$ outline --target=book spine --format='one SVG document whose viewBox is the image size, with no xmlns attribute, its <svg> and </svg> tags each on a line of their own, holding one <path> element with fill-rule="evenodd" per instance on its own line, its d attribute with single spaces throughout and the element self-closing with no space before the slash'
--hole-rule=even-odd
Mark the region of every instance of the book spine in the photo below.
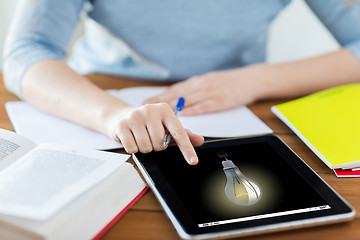
<svg viewBox="0 0 360 240">
<path fill-rule="evenodd" d="M 144 188 L 131 202 L 118 214 L 96 235 L 91 239 L 93 240 L 97 240 L 115 224 L 135 203 L 148 191 L 149 187 L 148 186 Z"/>
</svg>

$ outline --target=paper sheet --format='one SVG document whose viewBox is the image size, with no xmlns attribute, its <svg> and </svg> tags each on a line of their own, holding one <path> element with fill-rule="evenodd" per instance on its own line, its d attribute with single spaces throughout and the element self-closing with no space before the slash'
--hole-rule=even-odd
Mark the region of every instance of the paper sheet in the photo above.
<svg viewBox="0 0 360 240">
<path fill-rule="evenodd" d="M 245 106 L 220 112 L 191 116 L 179 116 L 179 118 L 184 127 L 197 134 L 208 137 L 238 137 L 259 135 L 272 133 L 273 131 L 264 123 L 249 109 Z M 121 90 L 108 90 L 109 93 L 133 105 L 138 106 L 142 105 L 143 101 L 148 98 L 156 95 L 164 91 L 165 87 L 137 87 L 135 88 L 129 88 Z"/>
<path fill-rule="evenodd" d="M 122 147 L 121 144 L 99 133 L 50 115 L 39 110 L 24 102 L 9 102 L 5 104 L 7 112 L 16 132 L 32 140 L 37 144 L 49 142 L 67 144 L 71 145 L 96 149 L 110 149 Z M 274 132 L 266 125 L 252 112 L 246 106 L 221 112 L 202 115 L 182 117 L 179 118 L 185 128 L 187 128 L 193 132 L 208 137 L 238 137 L 260 135 Z M 162 92 L 165 87 L 138 87 L 119 90 L 108 90 L 109 93 L 133 105 L 138 106 L 142 105 L 143 101 L 148 98 Z"/>
<path fill-rule="evenodd" d="M 65 144 L 80 147 L 85 147 L 93 149 L 114 149 L 123 147 L 118 141 L 115 141 L 102 134 L 70 122 L 48 114 L 36 108 L 25 102 L 18 101 L 16 102 L 9 102 L 5 104 L 6 109 L 12 124 L 16 133 L 20 134 L 30 139 L 37 144 L 48 143 L 54 143 Z"/>
</svg>

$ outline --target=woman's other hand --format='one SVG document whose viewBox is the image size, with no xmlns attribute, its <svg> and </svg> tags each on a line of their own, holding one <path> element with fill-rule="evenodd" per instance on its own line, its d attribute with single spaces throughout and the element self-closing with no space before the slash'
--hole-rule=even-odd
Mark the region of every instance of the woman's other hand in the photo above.
<svg viewBox="0 0 360 240">
<path fill-rule="evenodd" d="M 146 100 L 145 103 L 167 102 L 170 106 L 175 107 L 178 97 L 183 97 L 186 99 L 186 103 L 185 107 L 181 113 L 183 115 L 193 115 L 206 113 L 220 111 L 248 104 L 252 103 L 260 97 L 265 87 L 262 83 L 264 76 L 265 65 L 259 65 L 261 64 L 236 69 L 212 72 L 199 76 L 195 76 L 181 82 L 175 84 L 166 89 L 163 93 Z"/>
</svg>

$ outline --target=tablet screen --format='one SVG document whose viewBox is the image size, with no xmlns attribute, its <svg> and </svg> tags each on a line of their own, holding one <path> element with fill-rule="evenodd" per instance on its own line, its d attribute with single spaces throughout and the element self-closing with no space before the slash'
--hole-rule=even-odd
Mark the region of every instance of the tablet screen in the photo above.
<svg viewBox="0 0 360 240">
<path fill-rule="evenodd" d="M 176 218 L 188 234 L 197 234 L 250 228 L 258 226 L 325 217 L 352 211 L 341 199 L 289 149 L 278 138 L 271 136 L 243 139 L 231 140 L 207 143 L 202 147 L 196 149 L 199 159 L 198 165 L 192 167 L 186 163 L 177 147 L 172 147 L 162 152 L 136 155 Z"/>
</svg>

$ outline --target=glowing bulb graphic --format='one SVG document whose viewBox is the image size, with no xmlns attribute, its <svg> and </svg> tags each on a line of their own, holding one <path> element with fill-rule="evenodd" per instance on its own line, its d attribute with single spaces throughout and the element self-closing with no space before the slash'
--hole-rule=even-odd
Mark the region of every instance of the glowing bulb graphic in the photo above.
<svg viewBox="0 0 360 240">
<path fill-rule="evenodd" d="M 260 200 L 262 195 L 260 187 L 252 180 L 243 175 L 237 166 L 230 160 L 225 157 L 225 161 L 222 161 L 223 169 L 226 176 L 227 180 L 224 191 L 228 199 L 232 202 L 239 205 L 251 205 L 256 203 Z"/>
</svg>

